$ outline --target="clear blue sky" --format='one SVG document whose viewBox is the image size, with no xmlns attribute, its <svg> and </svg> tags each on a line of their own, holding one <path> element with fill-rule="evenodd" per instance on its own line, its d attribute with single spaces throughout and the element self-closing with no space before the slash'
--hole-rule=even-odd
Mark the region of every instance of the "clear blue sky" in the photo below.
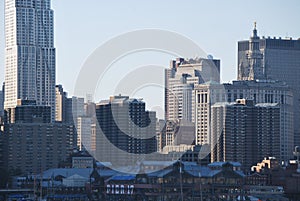
<svg viewBox="0 0 300 201">
<path fill-rule="evenodd" d="M 193 40 L 206 52 L 221 60 L 222 81 L 227 82 L 236 78 L 236 69 L 237 41 L 249 38 L 253 26 L 253 22 L 257 21 L 258 32 L 260 36 L 268 36 L 300 38 L 300 0 L 267 0 L 263 1 L 259 0 L 246 1 L 236 0 L 211 0 L 207 1 L 193 0 L 184 1 L 168 0 L 151 0 L 146 1 L 136 0 L 113 1 L 97 0 L 52 0 L 52 7 L 55 12 L 55 42 L 57 50 L 57 83 L 63 84 L 64 88 L 72 95 L 74 88 L 74 83 L 82 65 L 88 56 L 100 45 L 106 41 L 122 33 L 134 30 L 146 28 L 155 28 L 173 31 L 183 35 Z M 4 81 L 4 0 L 1 0 L 0 4 L 1 8 L 1 15 L 0 62 L 0 81 Z M 152 63 L 159 63 L 167 66 L 171 57 L 163 61 L 152 56 Z"/>
</svg>

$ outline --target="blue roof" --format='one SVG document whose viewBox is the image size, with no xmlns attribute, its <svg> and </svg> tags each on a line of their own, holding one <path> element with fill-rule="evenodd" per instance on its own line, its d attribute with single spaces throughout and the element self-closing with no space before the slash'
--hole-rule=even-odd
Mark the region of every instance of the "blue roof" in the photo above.
<svg viewBox="0 0 300 201">
<path fill-rule="evenodd" d="M 117 174 L 118 173 L 120 173 L 114 170 L 107 169 L 105 170 L 97 170 L 98 174 L 102 177 L 110 177 Z"/>
<path fill-rule="evenodd" d="M 54 169 L 50 169 L 43 172 L 42 174 L 38 175 L 38 177 L 42 176 L 43 179 L 52 179 L 58 176 L 61 176 L 65 178 L 69 177 L 76 174 L 80 175 L 80 176 L 85 178 L 89 178 L 94 169 L 91 168 L 56 168 Z"/>
<path fill-rule="evenodd" d="M 195 166 L 196 167 L 191 167 L 187 169 L 185 166 L 185 172 L 193 176 L 198 177 L 199 177 L 199 172 L 200 174 L 200 176 L 203 177 L 210 177 L 211 172 L 212 172 L 214 171 L 209 168 L 204 166 L 203 167 Z"/>
<path fill-rule="evenodd" d="M 109 181 L 113 180 L 120 181 L 126 181 L 135 180 L 136 176 L 135 178 L 135 175 L 116 175 L 114 176 L 113 176 L 106 181 Z"/>
</svg>

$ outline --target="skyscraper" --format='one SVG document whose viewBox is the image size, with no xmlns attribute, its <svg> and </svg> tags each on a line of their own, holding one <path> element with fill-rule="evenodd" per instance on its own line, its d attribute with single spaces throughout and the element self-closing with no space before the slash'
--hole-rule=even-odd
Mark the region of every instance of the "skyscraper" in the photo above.
<svg viewBox="0 0 300 201">
<path fill-rule="evenodd" d="M 186 60 L 182 58 L 178 58 L 170 62 L 170 68 L 165 70 L 165 120 L 175 120 L 181 119 L 186 120 L 191 122 L 195 122 L 194 112 L 195 104 L 195 97 L 193 92 L 195 85 L 209 81 L 220 82 L 220 60 L 212 59 L 199 58 Z"/>
<path fill-rule="evenodd" d="M 97 143 L 97 154 L 99 153 L 107 155 L 106 160 L 113 160 L 128 162 L 137 161 L 141 155 L 152 153 L 157 151 L 156 132 L 156 113 L 152 111 L 146 111 L 145 102 L 138 99 L 131 99 L 127 96 L 120 96 L 112 96 L 109 100 L 104 100 L 96 105 L 96 115 L 100 128 L 96 128 L 101 130 L 110 143 L 117 147 L 119 149 L 127 153 L 132 153 L 132 158 L 129 158 L 121 154 L 117 155 L 108 148 L 104 141 L 100 142 L 96 139 Z M 97 136 L 101 134 L 97 134 Z"/>
<path fill-rule="evenodd" d="M 42 105 L 51 106 L 51 117 L 54 122 L 55 116 L 55 63 L 56 59 L 55 55 L 54 38 L 54 14 L 50 4 L 50 0 L 5 0 L 5 39 L 6 37 L 5 53 L 5 108 L 12 108 L 16 107 L 18 99 L 36 100 L 37 105 Z"/>
<path fill-rule="evenodd" d="M 242 81 L 235 81 L 231 84 L 206 83 L 195 86 L 195 116 L 196 138 L 196 144 L 211 144 L 213 147 L 215 142 L 211 142 L 211 136 L 214 134 L 211 127 L 211 107 L 218 102 L 226 102 L 231 103 L 236 101 L 236 99 L 246 99 L 253 100 L 256 104 L 273 103 L 277 103 L 280 108 L 280 160 L 288 161 L 292 157 L 292 153 L 294 141 L 293 134 L 294 129 L 293 118 L 293 94 L 291 89 L 284 83 L 275 81 L 257 80 L 246 80 Z"/>
<path fill-rule="evenodd" d="M 275 103 L 254 104 L 254 100 L 237 99 L 236 103 L 218 103 L 212 106 L 211 119 L 212 117 L 212 140 L 214 145 L 211 153 L 212 161 L 238 161 L 242 163 L 246 171 L 249 171 L 251 166 L 254 165 L 265 157 L 268 156 L 279 158 L 281 157 L 280 148 L 280 109 L 279 104 Z"/>
<path fill-rule="evenodd" d="M 238 80 L 245 80 L 268 79 L 283 81 L 289 85 L 293 89 L 294 121 L 296 122 L 294 128 L 295 144 L 300 146 L 300 124 L 298 123 L 300 120 L 300 81 L 299 77 L 300 73 L 300 40 L 294 40 L 291 38 L 276 38 L 264 37 L 260 38 L 257 33 L 256 24 L 252 35 L 249 40 L 239 41 L 238 44 Z"/>
<path fill-rule="evenodd" d="M 274 103 L 279 104 L 280 110 L 280 155 L 281 155 L 279 160 L 283 160 L 286 162 L 293 157 L 292 153 L 294 145 L 294 135 L 293 106 L 293 93 L 290 87 L 289 87 L 284 83 L 278 81 L 264 80 L 253 81 L 235 81 L 231 84 L 223 84 L 226 92 L 227 92 L 227 102 L 235 102 L 236 99 L 240 99 L 242 98 L 247 99 L 254 100 L 255 104 Z"/>
</svg>

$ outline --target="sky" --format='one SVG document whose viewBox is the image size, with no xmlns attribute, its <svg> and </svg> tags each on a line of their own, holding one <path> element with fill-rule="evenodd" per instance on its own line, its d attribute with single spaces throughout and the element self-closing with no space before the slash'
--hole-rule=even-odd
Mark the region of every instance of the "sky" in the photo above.
<svg viewBox="0 0 300 201">
<path fill-rule="evenodd" d="M 65 90 L 71 95 L 73 94 L 75 82 L 82 66 L 95 49 L 107 41 L 121 34 L 135 30 L 153 28 L 166 30 L 178 33 L 190 39 L 196 43 L 207 53 L 221 60 L 221 81 L 228 82 L 236 79 L 237 67 L 237 41 L 249 38 L 255 20 L 257 24 L 258 34 L 262 36 L 300 38 L 300 0 L 254 0 L 250 1 L 232 0 L 211 0 L 207 1 L 193 0 L 181 1 L 177 0 L 153 0 L 149 1 L 133 0 L 116 1 L 94 0 L 52 0 L 52 7 L 55 12 L 55 45 L 57 52 L 56 80 L 58 84 L 62 84 Z M 115 67 L 118 68 L 135 66 L 143 64 L 154 63 L 167 67 L 173 56 L 165 54 L 161 55 L 144 53 L 135 57 L 131 54 L 131 59 L 125 59 L 118 62 Z M 4 81 L 4 0 L 1 0 L 0 31 L 0 82 Z M 95 99 L 105 98 L 100 96 Z"/>
</svg>

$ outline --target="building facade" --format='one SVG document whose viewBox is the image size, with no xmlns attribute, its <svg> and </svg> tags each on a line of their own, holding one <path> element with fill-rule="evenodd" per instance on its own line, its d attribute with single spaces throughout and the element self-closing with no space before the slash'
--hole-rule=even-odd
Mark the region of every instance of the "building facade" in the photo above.
<svg viewBox="0 0 300 201">
<path fill-rule="evenodd" d="M 223 84 L 226 92 L 227 93 L 225 102 L 234 102 L 238 99 L 247 99 L 254 100 L 255 104 L 271 103 L 275 103 L 279 104 L 280 110 L 280 156 L 279 160 L 282 160 L 286 162 L 293 158 L 294 136 L 294 121 L 293 110 L 294 106 L 293 97 L 293 92 L 291 88 L 283 82 L 274 81 L 268 80 L 270 81 L 262 80 L 250 81 L 244 80 L 246 81 L 235 81 L 231 84 Z"/>
<path fill-rule="evenodd" d="M 23 1 L 19 0 L 5 0 L 5 39 L 6 37 L 5 48 L 5 108 L 12 108 L 16 107 L 18 99 L 36 100 L 37 105 L 42 105 L 51 106 L 51 117 L 54 122 L 55 116 L 55 62 L 54 31 L 54 14 L 52 9 L 50 0 L 27 0 Z"/>
<path fill-rule="evenodd" d="M 293 157 L 292 153 L 294 141 L 293 134 L 294 129 L 293 118 L 293 93 L 290 87 L 289 87 L 284 83 L 275 81 L 257 80 L 248 81 L 249 80 L 233 81 L 232 83 L 224 84 L 220 84 L 211 82 L 197 85 L 195 89 L 196 104 L 195 113 L 196 120 L 195 124 L 196 134 L 196 144 L 208 144 L 212 146 L 216 145 L 211 140 L 211 136 L 215 134 L 211 130 L 211 107 L 218 102 L 225 102 L 232 103 L 236 101 L 236 99 L 246 99 L 253 100 L 256 104 L 271 103 L 275 103 L 279 104 L 280 110 L 280 140 L 281 160 L 287 161 Z"/>
<path fill-rule="evenodd" d="M 156 132 L 156 113 L 154 112 L 145 110 L 145 102 L 137 99 L 131 99 L 127 96 L 120 96 L 112 96 L 109 100 L 104 100 L 97 104 L 96 105 L 96 115 L 99 128 L 95 128 L 101 130 L 110 144 L 112 144 L 124 153 L 132 153 L 132 155 L 136 154 L 136 158 L 140 155 L 156 152 L 157 151 Z M 116 155 L 113 151 L 109 149 L 104 141 L 100 141 L 96 138 L 97 146 L 97 153 L 100 152 L 107 154 L 107 161 L 116 160 L 119 156 L 121 160 L 130 161 L 130 159 L 121 155 Z M 135 161 L 135 157 L 131 159 Z"/>
<path fill-rule="evenodd" d="M 299 77 L 300 71 L 300 40 L 294 40 L 291 38 L 283 38 L 258 37 L 256 26 L 255 25 L 252 35 L 249 40 L 239 41 L 238 44 L 238 80 L 253 80 L 260 79 L 277 80 L 285 82 L 293 90 L 294 98 L 293 100 L 294 104 L 294 122 L 300 122 L 300 81 Z M 300 145 L 300 124 L 295 124 L 294 131 L 295 144 Z"/>
<path fill-rule="evenodd" d="M 50 123 L 51 121 L 51 107 L 49 106 L 42 106 L 36 105 L 36 101 L 30 100 L 23 100 L 19 99 L 17 102 L 17 106 L 14 108 L 8 108 L 5 112 L 4 124 L 21 123 Z"/>
<path fill-rule="evenodd" d="M 64 91 L 62 85 L 56 85 L 55 91 L 56 93 L 56 98 L 55 113 L 55 121 L 62 122 L 67 122 L 72 120 L 74 119 L 70 118 L 68 120 L 68 113 L 69 115 L 70 111 L 68 111 L 68 101 L 67 92 Z"/>
<path fill-rule="evenodd" d="M 92 118 L 90 117 L 82 116 L 77 118 L 77 146 L 79 150 L 80 151 L 84 150 L 91 151 L 94 138 L 92 136 Z"/>
<path fill-rule="evenodd" d="M 21 171 L 22 175 L 33 174 L 37 174 L 48 169 L 58 167 L 59 163 L 67 159 L 67 157 L 73 152 L 73 142 L 74 126 L 69 124 L 55 123 L 18 123 L 6 125 L 3 138 L 5 146 L 5 156 L 6 167 L 11 170 L 17 170 Z"/>
<path fill-rule="evenodd" d="M 210 133 L 211 125 L 211 107 L 214 103 L 218 102 L 222 102 L 225 98 L 226 92 L 225 94 L 224 86 L 216 82 L 205 82 L 207 83 L 200 84 L 195 86 L 195 91 L 194 89 L 195 97 L 195 143 L 198 145 L 211 144 L 211 131 Z"/>
<path fill-rule="evenodd" d="M 191 122 L 195 122 L 194 115 L 195 104 L 194 87 L 195 85 L 209 81 L 220 82 L 220 60 L 199 58 L 186 60 L 182 58 L 178 58 L 170 62 L 170 68 L 165 70 L 165 120 L 176 120 L 181 119 L 186 120 Z"/>
<path fill-rule="evenodd" d="M 270 156 L 282 159 L 280 148 L 280 108 L 278 104 L 274 103 L 256 104 L 255 106 L 253 100 L 237 99 L 236 103 L 216 103 L 212 108 L 211 114 L 212 118 L 211 124 L 212 134 L 212 145 L 213 143 L 211 154 L 212 161 L 237 161 L 241 162 L 245 170 L 249 171 L 251 167 L 260 161 L 265 157 Z"/>
<path fill-rule="evenodd" d="M 18 100 L 16 108 L 9 108 L 5 111 L 4 124 L 4 131 L 1 137 L 2 155 L 0 161 L 4 161 L 4 168 L 8 170 L 17 171 L 23 175 L 32 174 L 36 174 L 47 169 L 58 167 L 59 163 L 64 161 L 73 152 L 73 140 L 75 132 L 74 125 L 60 122 L 55 123 L 51 122 L 51 107 L 49 106 L 36 105 L 35 100 Z"/>
</svg>

